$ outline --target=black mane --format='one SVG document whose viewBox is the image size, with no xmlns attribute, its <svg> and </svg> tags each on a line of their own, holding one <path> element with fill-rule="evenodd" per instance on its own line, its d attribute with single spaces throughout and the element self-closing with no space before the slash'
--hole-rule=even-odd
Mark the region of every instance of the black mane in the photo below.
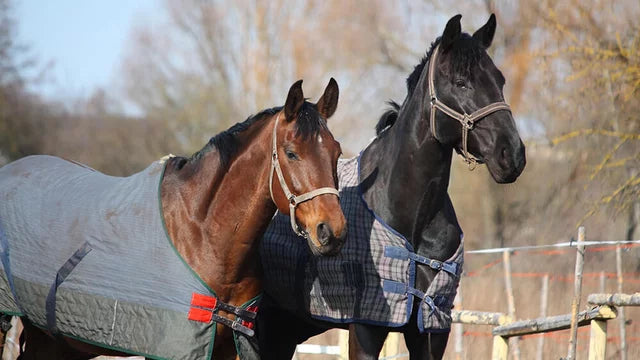
<svg viewBox="0 0 640 360">
<path fill-rule="evenodd" d="M 398 116 L 398 112 L 400 108 L 399 104 L 392 100 L 390 100 L 386 103 L 390 106 L 383 114 L 380 118 L 375 128 L 376 132 L 376 135 L 380 135 L 383 131 L 392 126 L 396 121 Z"/>
<path fill-rule="evenodd" d="M 407 88 L 408 92 L 407 97 L 408 97 L 412 94 L 416 87 L 419 79 L 424 68 L 431 56 L 435 48 L 441 42 L 441 37 L 439 37 L 433 42 L 432 42 L 430 47 L 426 54 L 422 58 L 419 64 L 415 66 L 412 72 L 406 80 Z"/>
<path fill-rule="evenodd" d="M 485 52 L 484 50 L 472 36 L 466 33 L 462 33 L 460 38 L 449 51 L 453 51 L 453 56 L 454 62 L 450 69 L 454 73 L 460 74 L 468 76 L 472 65 L 478 62 Z M 437 37 L 419 63 L 415 67 L 411 74 L 406 78 L 407 90 L 407 97 L 411 96 L 415 89 L 422 73 L 425 67 L 432 55 L 435 48 L 441 41 L 441 37 Z M 376 134 L 378 135 L 384 129 L 393 125 L 397 119 L 399 108 L 397 103 L 390 101 L 389 104 L 391 108 L 384 112 L 376 126 Z"/>
<path fill-rule="evenodd" d="M 266 109 L 254 115 L 250 116 L 244 121 L 235 124 L 228 129 L 223 131 L 211 138 L 207 144 L 200 150 L 192 155 L 188 162 L 194 162 L 200 160 L 204 155 L 215 148 L 219 154 L 222 167 L 228 167 L 231 159 L 238 150 L 237 134 L 243 132 L 256 122 L 276 114 L 283 109 L 283 106 Z M 296 136 L 301 136 L 305 140 L 312 136 L 317 136 L 323 129 L 327 129 L 327 125 L 318 112 L 315 104 L 305 101 L 300 109 L 296 123 Z"/>
</svg>

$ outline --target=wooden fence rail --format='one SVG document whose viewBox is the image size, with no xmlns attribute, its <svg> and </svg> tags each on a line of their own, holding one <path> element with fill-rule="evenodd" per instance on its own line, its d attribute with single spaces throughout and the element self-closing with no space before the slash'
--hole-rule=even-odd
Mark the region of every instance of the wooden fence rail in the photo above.
<svg viewBox="0 0 640 360">
<path fill-rule="evenodd" d="M 501 326 L 495 327 L 491 333 L 495 336 L 510 337 L 517 336 L 568 329 L 571 323 L 571 314 L 563 314 L 565 315 L 552 316 L 548 317 L 517 321 Z M 596 319 L 611 319 L 615 318 L 617 314 L 615 309 L 606 305 L 602 305 L 592 309 L 584 311 L 578 313 L 578 326 L 584 326 L 590 324 L 590 321 Z"/>
<path fill-rule="evenodd" d="M 492 333 L 493 339 L 492 360 L 506 360 L 509 352 L 508 339 L 511 337 L 569 329 L 571 325 L 572 314 L 568 314 L 525 320 L 512 321 L 511 317 L 503 313 L 487 312 L 467 310 L 452 311 L 452 319 L 454 323 L 494 326 Z M 605 358 L 607 334 L 607 321 L 617 318 L 617 311 L 615 307 L 640 306 L 640 293 L 628 294 L 616 293 L 612 294 L 592 294 L 587 297 L 587 302 L 595 306 L 591 309 L 579 312 L 577 318 L 577 327 L 590 325 L 589 360 L 601 360 Z"/>
<path fill-rule="evenodd" d="M 613 294 L 590 294 L 587 299 L 588 303 L 596 305 L 628 306 L 640 306 L 640 293 L 628 294 L 624 294 L 617 293 Z"/>
<path fill-rule="evenodd" d="M 507 324 L 513 322 L 513 318 L 503 313 L 489 312 L 466 310 L 452 310 L 451 314 L 453 323 L 458 323 L 478 325 L 489 325 L 498 326 Z"/>
<path fill-rule="evenodd" d="M 572 314 L 565 314 L 563 315 L 527 320 L 516 321 L 505 325 L 495 327 L 492 332 L 494 336 L 492 355 L 492 360 L 506 360 L 508 355 L 508 340 L 510 337 L 568 329 L 571 325 Z M 601 305 L 589 310 L 583 311 L 578 314 L 577 326 L 591 325 L 591 339 L 589 356 L 589 360 L 604 359 L 604 354 L 606 343 L 606 321 L 616 317 L 616 309 L 605 305 Z"/>
</svg>

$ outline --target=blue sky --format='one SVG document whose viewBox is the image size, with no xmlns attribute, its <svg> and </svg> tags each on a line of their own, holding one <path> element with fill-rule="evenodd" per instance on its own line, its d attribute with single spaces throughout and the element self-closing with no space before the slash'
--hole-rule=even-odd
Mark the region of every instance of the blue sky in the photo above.
<svg viewBox="0 0 640 360">
<path fill-rule="evenodd" d="M 47 74 L 46 80 L 34 89 L 42 94 L 51 97 L 66 97 L 85 96 L 98 86 L 109 86 L 119 68 L 128 38 L 134 25 L 150 21 L 161 16 L 164 6 L 161 0 L 85 0 L 57 0 L 53 1 L 33 0 L 13 1 L 15 19 L 18 24 L 18 38 L 21 43 L 30 47 L 30 54 L 36 58 L 40 64 L 53 63 L 53 67 Z"/>
</svg>

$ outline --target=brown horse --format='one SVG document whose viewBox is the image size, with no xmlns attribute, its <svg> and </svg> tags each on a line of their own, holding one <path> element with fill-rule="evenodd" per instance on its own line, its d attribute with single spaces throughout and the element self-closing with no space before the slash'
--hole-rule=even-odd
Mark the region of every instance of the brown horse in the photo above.
<svg viewBox="0 0 640 360">
<path fill-rule="evenodd" d="M 138 354 L 154 358 L 178 356 L 155 353 L 149 347 L 180 347 L 190 342 L 190 337 L 181 343 L 174 338 L 194 329 L 194 338 L 208 331 L 204 345 L 185 357 L 225 359 L 239 357 L 237 339 L 251 339 L 257 299 L 262 290 L 260 261 L 256 245 L 276 210 L 292 215 L 291 224 L 294 231 L 306 238 L 312 252 L 321 255 L 335 255 L 342 246 L 346 228 L 338 197 L 336 165 L 342 149 L 327 128 L 326 120 L 336 111 L 339 89 L 332 78 L 316 105 L 305 101 L 300 80 L 290 87 L 285 106 L 266 110 L 212 138 L 206 146 L 189 158 L 171 157 L 156 170 L 147 170 L 127 178 L 108 177 L 85 167 L 53 157 L 28 157 L 7 165 L 0 170 L 0 193 L 0 236 L 5 278 L 0 284 L 10 288 L 7 302 L 15 301 L 17 314 L 22 315 L 25 325 L 22 340 L 26 348 L 20 359 L 80 359 L 102 354 Z M 155 346 L 142 337 L 132 342 L 146 343 L 134 349 L 118 345 L 117 321 L 125 314 L 135 313 L 142 305 L 127 305 L 130 301 L 111 302 L 104 316 L 99 302 L 112 295 L 91 297 L 89 313 L 110 319 L 106 326 L 109 341 L 84 338 L 64 325 L 70 322 L 84 321 L 78 317 L 67 322 L 59 311 L 68 289 L 74 286 L 72 279 L 91 267 L 91 257 L 104 256 L 94 233 L 75 253 L 66 251 L 67 262 L 54 264 L 54 285 L 41 291 L 46 296 L 46 316 L 27 308 L 28 300 L 37 294 L 25 296 L 24 288 L 40 288 L 22 279 L 15 255 L 21 249 L 11 248 L 11 261 L 4 261 L 17 231 L 11 221 L 22 207 L 18 202 L 40 190 L 27 189 L 23 198 L 17 197 L 15 190 L 25 186 L 23 181 L 13 180 L 38 177 L 43 171 L 34 168 L 33 162 L 58 162 L 63 174 L 81 168 L 82 175 L 66 181 L 53 191 L 65 196 L 50 208 L 45 197 L 41 207 L 55 212 L 57 204 L 81 196 L 86 189 L 73 187 L 79 179 L 95 177 L 104 182 L 124 183 L 147 173 L 159 177 L 159 212 L 168 242 L 188 270 L 195 273 L 196 283 L 204 293 L 189 293 L 186 306 L 189 314 L 181 313 L 181 324 L 154 322 L 146 317 L 172 318 L 172 304 L 155 313 L 145 308 L 139 312 L 150 316 L 132 319 L 125 326 L 151 331 L 143 336 L 161 338 Z M 144 294 L 166 285 L 176 270 L 166 268 L 165 259 L 160 250 L 152 247 L 151 263 L 161 269 L 150 271 L 158 280 Z M 110 267 L 134 267 L 140 264 L 112 264 L 117 261 L 100 261 L 94 282 L 100 282 L 100 274 L 114 271 Z M 129 210 L 104 211 L 106 225 Z M 126 206 L 136 217 L 146 221 L 145 212 L 135 203 Z M 94 220 L 81 213 L 81 226 L 76 221 L 69 227 L 86 226 Z M 162 289 L 155 295 L 149 294 L 149 303 L 166 296 L 167 290 Z M 97 199 L 110 185 L 88 190 Z M 57 228 L 64 219 L 61 208 L 52 222 Z M 143 285 L 131 285 L 131 297 Z M 136 201 L 136 194 L 125 194 L 122 198 Z M 115 227 L 109 234 L 122 233 L 126 231 Z M 146 272 L 150 266 L 144 265 L 139 272 Z M 36 222 L 47 223 L 46 216 Z M 71 188 L 66 196 L 64 187 Z M 172 332 L 171 338 L 164 333 Z"/>
</svg>

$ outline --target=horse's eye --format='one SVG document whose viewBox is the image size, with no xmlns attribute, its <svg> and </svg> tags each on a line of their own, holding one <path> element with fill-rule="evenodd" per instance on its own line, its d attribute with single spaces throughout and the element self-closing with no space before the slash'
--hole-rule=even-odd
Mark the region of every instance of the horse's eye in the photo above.
<svg viewBox="0 0 640 360">
<path fill-rule="evenodd" d="M 291 160 L 299 160 L 299 159 L 298 155 L 294 152 L 290 150 L 285 150 L 285 153 L 287 157 Z"/>
<path fill-rule="evenodd" d="M 455 82 L 456 87 L 460 88 L 465 89 L 467 88 L 466 83 L 465 81 L 461 79 L 457 79 Z"/>
</svg>

